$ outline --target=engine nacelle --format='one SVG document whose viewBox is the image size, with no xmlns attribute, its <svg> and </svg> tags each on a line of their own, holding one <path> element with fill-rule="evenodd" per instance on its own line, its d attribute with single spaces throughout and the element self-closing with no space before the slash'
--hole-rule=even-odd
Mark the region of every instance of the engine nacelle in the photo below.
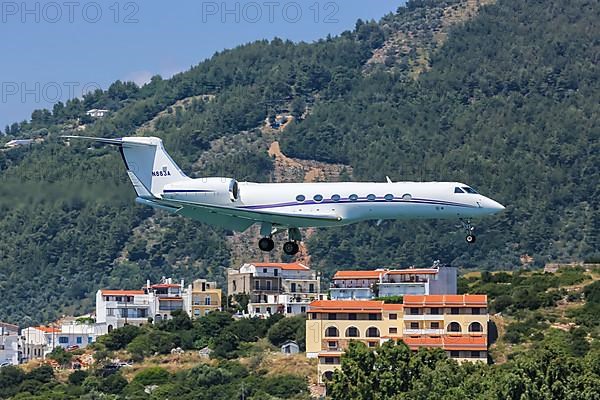
<svg viewBox="0 0 600 400">
<path fill-rule="evenodd" d="M 179 181 L 166 185 L 163 190 L 163 198 L 170 199 L 188 201 L 201 203 L 220 204 L 226 205 L 235 202 L 239 199 L 239 187 L 238 183 L 235 179 L 229 178 L 212 177 L 210 178 L 201 178 Z"/>
</svg>

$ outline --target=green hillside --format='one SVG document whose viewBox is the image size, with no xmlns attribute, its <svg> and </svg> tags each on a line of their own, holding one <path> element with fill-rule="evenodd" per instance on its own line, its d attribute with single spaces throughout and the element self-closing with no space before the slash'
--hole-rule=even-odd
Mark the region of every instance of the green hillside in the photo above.
<svg viewBox="0 0 600 400">
<path fill-rule="evenodd" d="M 499 1 L 465 17 L 466 1 L 413 1 L 378 23 L 358 21 L 355 30 L 309 44 L 278 40 L 256 42 L 223 52 L 168 80 L 157 77 L 141 88 L 131 83 L 115 82 L 110 88 L 55 106 L 52 111 L 35 111 L 30 122 L 16 123 L 3 130 L 7 137 L 44 137 L 45 141 L 27 148 L 0 152 L 0 304 L 0 320 L 27 324 L 54 319 L 60 314 L 90 310 L 95 292 L 100 286 L 133 287 L 165 275 L 188 279 L 202 275 L 221 281 L 231 256 L 226 232 L 136 206 L 117 152 L 73 143 L 68 147 L 57 137 L 61 134 L 83 134 L 96 136 L 159 135 L 175 159 L 190 176 L 231 175 L 240 180 L 272 181 L 274 165 L 266 150 L 271 138 L 260 129 L 266 119 L 287 109 L 298 118 L 277 138 L 288 156 L 351 165 L 352 179 L 384 181 L 386 174 L 395 180 L 460 180 L 476 186 L 481 192 L 508 206 L 503 215 L 478 222 L 478 244 L 469 247 L 452 222 L 387 222 L 379 226 L 367 223 L 341 229 L 320 230 L 307 241 L 313 264 L 328 275 L 336 269 L 429 263 L 436 259 L 462 266 L 492 269 L 519 267 L 521 255 L 530 255 L 537 266 L 549 261 L 597 259 L 599 250 L 600 80 L 599 3 L 595 1 Z M 110 108 L 110 116 L 94 121 L 84 115 L 91 108 Z M 224 148 L 216 151 L 210 145 L 233 137 Z"/>
</svg>

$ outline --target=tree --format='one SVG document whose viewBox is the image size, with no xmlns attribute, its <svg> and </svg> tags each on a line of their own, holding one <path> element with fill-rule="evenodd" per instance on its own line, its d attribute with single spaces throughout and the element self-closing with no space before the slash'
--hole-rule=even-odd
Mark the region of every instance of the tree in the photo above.
<svg viewBox="0 0 600 400">
<path fill-rule="evenodd" d="M 303 316 L 295 316 L 282 319 L 269 328 L 267 335 L 270 342 L 276 346 L 282 345 L 285 341 L 290 340 L 296 341 L 300 339 L 302 329 L 305 325 L 306 321 Z"/>
<path fill-rule="evenodd" d="M 64 367 L 65 366 L 69 364 L 73 357 L 72 353 L 68 352 L 63 348 L 59 346 L 60 347 L 56 347 L 48 354 L 48 358 L 49 358 L 55 361 L 60 365 Z"/>
<path fill-rule="evenodd" d="M 115 329 L 107 334 L 100 337 L 98 341 L 106 346 L 107 350 L 119 350 L 124 348 L 130 343 L 139 335 L 143 332 L 142 328 L 134 325 L 126 325 L 120 328 Z"/>
</svg>

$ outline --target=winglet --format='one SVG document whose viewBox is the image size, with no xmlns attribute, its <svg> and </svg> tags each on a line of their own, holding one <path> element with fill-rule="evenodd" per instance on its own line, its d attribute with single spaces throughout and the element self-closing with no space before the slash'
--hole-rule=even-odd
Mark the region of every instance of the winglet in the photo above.
<svg viewBox="0 0 600 400">
<path fill-rule="evenodd" d="M 391 179 L 390 180 L 389 176 L 386 176 L 386 179 L 387 183 L 393 183 Z"/>
</svg>

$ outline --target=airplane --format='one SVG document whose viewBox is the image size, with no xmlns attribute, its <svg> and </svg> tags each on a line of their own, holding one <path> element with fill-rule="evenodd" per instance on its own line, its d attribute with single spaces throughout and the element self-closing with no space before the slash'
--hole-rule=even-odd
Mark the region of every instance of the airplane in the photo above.
<svg viewBox="0 0 600 400">
<path fill-rule="evenodd" d="M 406 219 L 455 219 L 460 221 L 466 233 L 466 242 L 472 244 L 476 239 L 470 219 L 495 214 L 505 209 L 504 205 L 480 194 L 468 185 L 458 182 L 393 182 L 386 176 L 386 182 L 271 183 L 239 182 L 232 178 L 221 177 L 191 178 L 186 176 L 167 153 L 160 138 L 147 137 L 102 138 L 79 136 L 62 136 L 67 139 L 83 139 L 118 146 L 129 176 L 137 195 L 136 202 L 228 230 L 242 232 L 255 224 L 260 224 L 261 238 L 258 243 L 260 250 L 267 252 L 274 249 L 273 235 L 288 230 L 288 239 L 283 246 L 283 251 L 290 256 L 299 252 L 299 243 L 302 239 L 300 228 L 342 226 L 368 220 L 376 221 Z"/>
</svg>

